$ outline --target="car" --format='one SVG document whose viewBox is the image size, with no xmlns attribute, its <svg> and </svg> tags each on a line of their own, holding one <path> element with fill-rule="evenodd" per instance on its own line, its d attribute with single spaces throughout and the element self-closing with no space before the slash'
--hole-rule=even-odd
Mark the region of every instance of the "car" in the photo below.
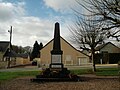
<svg viewBox="0 0 120 90">
<path fill-rule="evenodd" d="M 32 64 L 33 66 L 37 66 L 37 61 L 33 61 Z"/>
</svg>

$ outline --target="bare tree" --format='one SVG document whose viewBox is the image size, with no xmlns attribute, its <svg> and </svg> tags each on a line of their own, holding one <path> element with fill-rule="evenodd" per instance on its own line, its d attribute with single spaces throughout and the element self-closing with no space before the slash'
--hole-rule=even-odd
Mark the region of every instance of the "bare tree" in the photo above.
<svg viewBox="0 0 120 90">
<path fill-rule="evenodd" d="M 83 3 L 81 3 L 81 0 L 76 0 L 79 5 L 83 7 L 89 12 L 92 14 L 81 14 L 87 17 L 92 17 L 90 16 L 95 17 L 97 17 L 97 20 L 95 20 L 96 23 L 103 22 L 105 24 L 103 28 L 101 29 L 109 31 L 106 33 L 107 37 L 112 37 L 116 38 L 117 41 L 120 41 L 120 0 L 83 0 Z M 76 10 L 78 13 L 82 13 L 80 12 Z"/>
<path fill-rule="evenodd" d="M 103 31 L 102 28 L 103 24 L 101 23 L 97 24 L 92 20 L 88 20 L 82 19 L 78 17 L 78 18 L 74 26 L 71 27 L 71 30 L 73 37 L 72 39 L 75 43 L 76 41 L 79 46 L 80 44 L 80 48 L 86 50 L 90 50 L 93 64 L 93 70 L 96 71 L 95 64 L 95 58 L 94 60 L 95 56 L 94 58 L 95 53 L 95 49 L 97 45 L 101 43 L 105 40 L 106 36 L 105 33 L 106 35 L 106 31 Z"/>
</svg>

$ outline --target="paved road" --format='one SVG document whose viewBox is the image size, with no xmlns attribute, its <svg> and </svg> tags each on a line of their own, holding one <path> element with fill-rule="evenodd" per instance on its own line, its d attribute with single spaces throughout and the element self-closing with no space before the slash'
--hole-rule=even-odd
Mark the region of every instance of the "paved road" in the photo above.
<svg viewBox="0 0 120 90">
<path fill-rule="evenodd" d="M 43 69 L 41 68 L 36 67 L 38 66 L 28 66 L 24 67 L 19 67 L 6 69 L 0 69 L 0 72 L 10 72 L 23 71 L 38 71 Z M 116 64 L 106 64 L 100 65 L 102 64 L 98 64 L 97 63 L 96 68 L 118 68 L 118 65 Z M 88 65 L 84 66 L 67 66 L 67 67 L 69 70 L 74 69 L 83 69 L 92 68 L 92 65 Z M 65 67 L 66 67 L 66 66 L 65 65 Z"/>
</svg>

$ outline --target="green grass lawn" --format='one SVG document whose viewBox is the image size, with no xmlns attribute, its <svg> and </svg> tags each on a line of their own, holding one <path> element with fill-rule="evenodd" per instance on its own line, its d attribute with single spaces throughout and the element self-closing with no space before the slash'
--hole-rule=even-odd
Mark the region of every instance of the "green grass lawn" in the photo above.
<svg viewBox="0 0 120 90">
<path fill-rule="evenodd" d="M 3 81 L 10 80 L 14 78 L 26 76 L 34 76 L 39 74 L 41 72 L 39 71 L 22 71 L 20 72 L 0 72 L 0 81 Z"/>
<path fill-rule="evenodd" d="M 72 74 L 80 75 L 83 74 L 92 74 L 93 73 L 92 69 L 78 69 L 74 70 L 70 70 Z"/>
<path fill-rule="evenodd" d="M 101 76 L 116 76 L 120 75 L 119 71 L 120 73 L 120 70 L 117 68 L 101 68 L 97 69 L 96 75 Z"/>
<path fill-rule="evenodd" d="M 99 76 L 99 75 L 102 76 L 116 76 L 120 75 L 119 73 L 118 75 L 118 70 L 119 72 L 118 68 L 101 68 L 96 70 L 98 71 L 94 73 L 93 72 L 91 69 L 81 69 L 75 70 L 71 70 L 70 69 L 71 73 L 79 75 L 86 74 L 95 74 Z M 0 72 L 0 82 L 3 81 L 11 80 L 11 79 L 19 77 L 28 76 L 35 76 L 39 74 L 41 72 L 39 71 L 23 71 L 19 72 Z"/>
<path fill-rule="evenodd" d="M 90 69 L 84 69 L 72 70 L 70 71 L 74 74 L 80 75 L 83 74 L 94 74 L 98 76 L 116 76 L 120 75 L 120 73 L 118 73 L 120 70 L 117 69 L 119 68 L 98 68 L 96 72 L 94 72 Z"/>
</svg>

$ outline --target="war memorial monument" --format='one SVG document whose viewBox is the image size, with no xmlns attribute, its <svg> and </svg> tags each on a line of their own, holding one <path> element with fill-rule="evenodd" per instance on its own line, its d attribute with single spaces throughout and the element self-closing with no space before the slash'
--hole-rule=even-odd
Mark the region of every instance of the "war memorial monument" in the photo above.
<svg viewBox="0 0 120 90">
<path fill-rule="evenodd" d="M 63 51 L 61 49 L 60 34 L 60 27 L 58 22 L 56 22 L 55 25 L 54 33 L 53 48 L 50 53 L 51 53 L 51 62 L 48 69 L 47 67 L 46 69 L 42 71 L 40 75 L 36 75 L 36 76 L 37 77 L 30 80 L 34 82 L 49 81 L 78 81 L 81 79 L 76 75 L 71 74 L 69 70 L 66 68 L 64 68 L 64 66 L 62 62 L 62 57 Z"/>
</svg>

